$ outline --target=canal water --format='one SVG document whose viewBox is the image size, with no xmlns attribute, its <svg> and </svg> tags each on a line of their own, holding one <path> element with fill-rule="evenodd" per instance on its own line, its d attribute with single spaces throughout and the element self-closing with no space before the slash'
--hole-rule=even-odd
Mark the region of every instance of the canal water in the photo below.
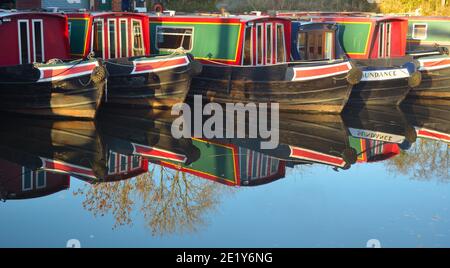
<svg viewBox="0 0 450 268">
<path fill-rule="evenodd" d="M 172 128 L 177 117 L 165 111 L 139 112 L 113 109 L 102 113 L 96 121 L 47 120 L 7 115 L 1 115 L 0 146 L 0 199 L 0 247 L 276 247 L 450 247 L 450 179 L 449 164 L 450 108 L 433 104 L 414 104 L 395 109 L 383 107 L 349 108 L 341 115 L 321 115 L 279 114 L 278 126 L 270 138 L 252 137 L 246 134 L 244 138 L 227 136 L 216 138 L 199 137 L 174 139 Z M 261 122 L 252 117 L 241 124 L 249 129 L 258 129 Z M 277 142 L 273 148 L 261 148 L 261 142 L 271 139 Z M 229 120 L 224 118 L 222 129 L 218 125 L 213 129 L 224 131 Z"/>
</svg>

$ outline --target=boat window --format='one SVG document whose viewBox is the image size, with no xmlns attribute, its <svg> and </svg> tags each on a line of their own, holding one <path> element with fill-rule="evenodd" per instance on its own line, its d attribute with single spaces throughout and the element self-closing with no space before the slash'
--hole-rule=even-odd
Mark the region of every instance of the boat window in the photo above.
<svg viewBox="0 0 450 268">
<path fill-rule="evenodd" d="M 132 156 L 132 168 L 133 170 L 138 168 L 140 167 L 141 159 L 139 156 Z"/>
<path fill-rule="evenodd" d="M 25 167 L 23 167 L 22 170 L 22 191 L 28 191 L 33 189 L 33 171 Z"/>
<path fill-rule="evenodd" d="M 273 41 L 272 28 L 272 24 L 266 24 L 266 62 L 267 64 L 271 64 L 272 62 L 272 57 Z"/>
<path fill-rule="evenodd" d="M 35 62 L 41 62 L 45 61 L 44 56 L 44 47 L 43 26 L 43 21 L 41 20 L 32 20 L 33 40 L 34 61 Z"/>
<path fill-rule="evenodd" d="M 333 32 L 329 31 L 309 31 L 307 32 L 299 32 L 297 39 L 297 48 L 299 53 L 302 60 L 326 60 L 333 59 L 334 55 L 333 51 L 334 47 L 333 43 L 334 37 Z"/>
<path fill-rule="evenodd" d="M 243 51 L 243 65 L 252 65 L 253 58 L 252 57 L 252 28 L 250 27 L 246 27 L 245 30 L 244 38 Z"/>
<path fill-rule="evenodd" d="M 277 63 L 282 63 L 286 61 L 285 43 L 284 28 L 283 24 L 277 24 L 277 41 L 276 45 L 277 59 Z"/>
<path fill-rule="evenodd" d="M 116 26 L 115 19 L 111 19 L 109 20 L 108 21 L 108 42 L 109 48 L 108 52 L 109 58 L 116 58 L 117 53 L 116 40 Z"/>
<path fill-rule="evenodd" d="M 19 56 L 20 64 L 24 64 L 29 63 L 31 62 L 30 55 L 29 50 L 30 52 L 29 35 L 29 22 L 26 20 L 19 20 L 18 23 L 19 27 L 18 28 L 19 34 L 18 32 L 19 40 L 19 51 L 20 55 Z"/>
<path fill-rule="evenodd" d="M 413 25 L 412 38 L 418 40 L 425 40 L 427 37 L 427 31 L 428 25 L 424 23 L 425 24 L 415 24 Z"/>
<path fill-rule="evenodd" d="M 136 20 L 132 20 L 133 32 L 133 55 L 131 56 L 141 56 L 145 54 L 144 44 L 142 27 L 141 22 L 141 21 Z"/>
<path fill-rule="evenodd" d="M 385 57 L 388 57 L 389 59 L 391 52 L 391 29 L 392 25 L 391 23 L 387 23 L 386 26 L 386 40 L 385 45 L 386 43 L 385 52 Z"/>
<path fill-rule="evenodd" d="M 379 35 L 378 44 L 378 56 L 379 58 L 383 58 L 390 57 L 391 47 L 391 34 L 392 24 L 383 22 L 384 23 L 380 23 L 378 37 Z"/>
<path fill-rule="evenodd" d="M 36 177 L 36 187 L 37 189 L 41 189 L 46 187 L 46 172 L 41 170 L 35 173 Z"/>
<path fill-rule="evenodd" d="M 297 41 L 297 51 L 299 52 L 300 58 L 300 59 L 304 60 L 308 59 L 306 51 L 307 43 L 307 35 L 305 32 L 301 32 L 298 34 Z"/>
<path fill-rule="evenodd" d="M 120 171 L 123 172 L 127 171 L 128 159 L 128 157 L 124 155 L 120 155 Z"/>
<path fill-rule="evenodd" d="M 182 48 L 187 51 L 191 51 L 193 44 L 193 28 L 189 27 L 176 27 L 158 26 L 157 29 L 156 48 L 163 51 L 172 51 L 177 49 Z"/>
<path fill-rule="evenodd" d="M 385 24 L 383 23 L 382 22 L 379 26 L 379 31 L 378 48 L 378 57 L 384 57 L 384 48 L 385 50 L 384 41 L 384 32 Z"/>
<path fill-rule="evenodd" d="M 69 21 L 68 24 L 68 28 L 69 40 L 69 44 L 71 39 L 71 34 L 72 22 Z"/>
<path fill-rule="evenodd" d="M 95 54 L 95 56 L 104 58 L 104 51 L 103 49 L 104 45 L 103 24 L 103 20 L 95 20 L 93 24 L 93 33 L 92 46 L 92 50 Z"/>
<path fill-rule="evenodd" d="M 256 44 L 257 52 L 256 50 L 257 60 L 257 65 L 261 65 L 264 63 L 263 58 L 264 58 L 263 49 L 264 45 L 263 40 L 263 25 L 261 24 L 257 24 L 257 33 Z"/>
<path fill-rule="evenodd" d="M 120 20 L 120 57 L 128 57 L 128 25 L 127 20 L 121 19 Z"/>
<path fill-rule="evenodd" d="M 113 152 L 111 152 L 109 159 L 108 170 L 108 174 L 114 174 L 116 169 L 116 160 L 117 154 Z"/>
</svg>

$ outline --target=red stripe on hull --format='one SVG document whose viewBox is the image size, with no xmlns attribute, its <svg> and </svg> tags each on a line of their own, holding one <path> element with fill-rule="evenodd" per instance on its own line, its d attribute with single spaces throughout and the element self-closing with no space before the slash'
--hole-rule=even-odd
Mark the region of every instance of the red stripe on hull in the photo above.
<svg viewBox="0 0 450 268">
<path fill-rule="evenodd" d="M 315 161 L 332 165 L 337 166 L 343 167 L 345 165 L 345 161 L 341 158 L 337 157 L 314 152 L 312 151 L 301 149 L 302 148 L 291 147 L 291 157 L 296 158 L 308 160 Z"/>
<path fill-rule="evenodd" d="M 144 62 L 136 62 L 135 64 L 135 68 L 133 72 L 133 73 L 150 72 L 155 71 L 159 69 L 163 69 L 173 67 L 184 65 L 188 63 L 188 61 L 185 56 L 184 58 L 173 59 L 164 61 Z"/>
<path fill-rule="evenodd" d="M 312 67 L 299 68 L 295 68 L 295 75 L 293 80 L 306 80 L 324 77 L 331 76 L 347 72 L 351 69 L 351 65 L 349 63 L 345 63 L 343 64 L 338 64 L 330 66 Z"/>
</svg>

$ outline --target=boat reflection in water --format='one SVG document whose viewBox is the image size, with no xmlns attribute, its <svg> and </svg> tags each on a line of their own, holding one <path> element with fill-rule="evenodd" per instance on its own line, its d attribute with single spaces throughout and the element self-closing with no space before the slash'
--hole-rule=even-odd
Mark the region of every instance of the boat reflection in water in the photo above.
<svg viewBox="0 0 450 268">
<path fill-rule="evenodd" d="M 133 223 L 133 211 L 138 211 L 154 234 L 164 234 L 197 229 L 205 222 L 203 216 L 218 205 L 225 193 L 235 193 L 237 186 L 250 187 L 268 186 L 287 177 L 288 171 L 303 172 L 298 167 L 320 166 L 338 171 L 348 169 L 357 164 L 381 162 L 391 171 L 407 173 L 414 167 L 414 172 L 422 175 L 426 172 L 448 177 L 448 167 L 444 164 L 450 131 L 449 108 L 435 104 L 409 102 L 401 108 L 354 107 L 340 115 L 324 115 L 280 113 L 279 128 L 279 144 L 273 149 L 261 149 L 261 143 L 267 140 L 256 138 L 213 139 L 195 138 L 174 139 L 171 133 L 172 122 L 176 118 L 167 111 L 122 110 L 107 107 L 102 110 L 95 121 L 71 121 L 32 119 L 25 117 L 9 117 L 0 119 L 0 200 L 28 199 L 45 196 L 69 189 L 71 185 L 78 185 L 79 189 L 74 189 L 74 195 L 83 198 L 83 208 L 95 215 L 111 214 L 115 220 L 114 227 Z M 246 130 L 259 127 L 255 118 L 246 118 L 245 123 Z M 422 138 L 440 140 L 434 145 L 422 146 Z M 81 186 L 72 180 L 83 180 Z M 440 155 L 433 158 L 432 153 Z"/>
</svg>

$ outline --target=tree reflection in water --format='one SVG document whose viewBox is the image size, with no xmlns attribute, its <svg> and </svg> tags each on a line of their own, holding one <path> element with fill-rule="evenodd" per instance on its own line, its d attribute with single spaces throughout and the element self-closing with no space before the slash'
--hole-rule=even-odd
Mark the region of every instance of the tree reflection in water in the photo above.
<svg viewBox="0 0 450 268">
<path fill-rule="evenodd" d="M 220 184 L 199 178 L 177 171 L 167 169 L 161 166 L 153 165 L 148 172 L 129 180 L 113 182 L 107 182 L 90 185 L 78 190 L 74 194 L 78 196 L 84 196 L 83 207 L 95 216 L 104 216 L 111 213 L 115 221 L 113 228 L 133 224 L 133 218 L 142 215 L 147 226 L 153 235 L 163 235 L 175 233 L 195 232 L 200 227 L 206 225 L 205 218 L 206 214 L 214 210 L 218 205 L 223 194 L 232 192 L 232 189 Z"/>
<path fill-rule="evenodd" d="M 406 151 L 402 151 L 399 155 L 385 162 L 390 172 L 394 173 L 398 173 L 410 176 L 412 179 L 421 180 L 430 180 L 435 179 L 444 182 L 450 182 L 450 174 L 449 170 L 450 166 L 450 154 L 449 149 L 450 145 L 442 142 L 432 140 L 418 139 L 414 146 L 410 149 Z"/>
</svg>

